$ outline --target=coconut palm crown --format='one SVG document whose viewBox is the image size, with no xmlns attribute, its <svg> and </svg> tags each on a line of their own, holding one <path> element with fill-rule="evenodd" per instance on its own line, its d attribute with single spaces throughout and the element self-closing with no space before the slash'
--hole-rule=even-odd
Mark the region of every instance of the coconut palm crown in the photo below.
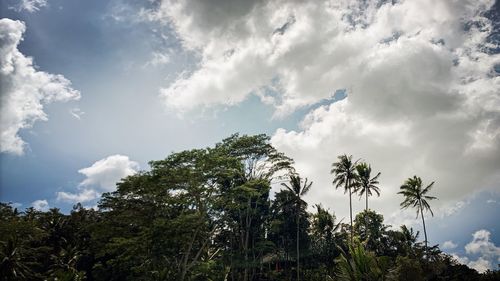
<svg viewBox="0 0 500 281">
<path fill-rule="evenodd" d="M 345 155 L 338 156 L 338 162 L 333 162 L 331 172 L 334 176 L 333 184 L 336 188 L 343 187 L 345 193 L 349 192 L 350 213 L 351 235 L 351 244 L 353 240 L 353 231 L 352 208 L 352 193 L 354 188 L 356 188 L 357 173 L 356 172 L 357 161 L 352 161 L 352 155 L 348 156 L 344 154 Z"/>
<path fill-rule="evenodd" d="M 371 175 L 372 170 L 370 165 L 366 163 L 361 163 L 356 166 L 357 177 L 357 181 L 356 192 L 359 192 L 360 197 L 361 196 L 365 195 L 366 203 L 365 211 L 369 210 L 368 209 L 368 197 L 373 195 L 374 192 L 378 196 L 380 196 L 380 188 L 377 186 L 379 183 L 378 179 L 381 174 L 380 172 L 372 178 Z"/>
<path fill-rule="evenodd" d="M 306 178 L 303 185 L 300 176 L 296 175 L 290 175 L 290 179 L 289 184 L 285 183 L 281 184 L 290 191 L 294 196 L 294 200 L 293 200 L 296 205 L 297 211 L 296 209 L 297 214 L 296 221 L 297 226 L 296 235 L 297 264 L 297 280 L 301 279 L 299 271 L 300 267 L 299 260 L 300 256 L 299 247 L 299 233 L 300 227 L 299 223 L 300 207 L 308 204 L 300 198 L 308 193 L 312 185 L 312 182 L 308 182 L 308 179 Z"/>
<path fill-rule="evenodd" d="M 428 195 L 434 184 L 432 181 L 427 187 L 423 188 L 422 181 L 420 177 L 415 176 L 412 178 L 408 178 L 400 188 L 401 191 L 397 193 L 402 194 L 404 198 L 400 205 L 402 209 L 415 208 L 417 213 L 416 214 L 418 219 L 419 213 L 422 218 L 425 240 L 425 247 L 427 250 L 427 243 L 428 241 L 426 231 L 424 215 L 424 211 L 429 211 L 433 217 L 433 212 L 428 202 L 438 198 Z"/>
</svg>

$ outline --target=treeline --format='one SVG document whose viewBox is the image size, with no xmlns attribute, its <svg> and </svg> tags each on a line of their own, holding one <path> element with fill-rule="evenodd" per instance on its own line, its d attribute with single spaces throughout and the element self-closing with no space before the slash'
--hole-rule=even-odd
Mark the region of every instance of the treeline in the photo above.
<svg viewBox="0 0 500 281">
<path fill-rule="evenodd" d="M 127 177 L 118 183 L 116 192 L 103 194 L 97 210 L 83 208 L 78 203 L 69 214 L 63 214 L 57 209 L 41 212 L 29 207 L 23 213 L 5 203 L 0 203 L 0 280 L 277 280 L 499 280 L 499 271 L 491 271 L 481 274 L 461 264 L 435 246 L 429 246 L 419 241 L 419 233 L 403 225 L 397 231 L 384 224 L 382 216 L 368 208 L 368 195 L 379 194 L 378 175 L 371 175 L 371 167 L 344 155 L 339 157 L 332 167 L 333 184 L 347 192 L 351 203 L 353 194 L 365 195 L 366 209 L 347 223 L 338 220 L 331 211 L 316 204 L 311 213 L 302 197 L 312 188 L 331 188 L 317 186 L 299 176 L 293 168 L 293 160 L 272 148 L 266 135 L 245 136 L 233 135 L 211 148 L 190 150 L 172 154 L 163 160 L 150 162 L 151 170 Z M 424 219 L 424 212 L 429 210 L 431 184 L 425 187 L 417 176 L 407 180 L 401 187 L 402 207 L 414 207 Z M 271 184 L 282 184 L 283 189 L 270 198 Z"/>
</svg>

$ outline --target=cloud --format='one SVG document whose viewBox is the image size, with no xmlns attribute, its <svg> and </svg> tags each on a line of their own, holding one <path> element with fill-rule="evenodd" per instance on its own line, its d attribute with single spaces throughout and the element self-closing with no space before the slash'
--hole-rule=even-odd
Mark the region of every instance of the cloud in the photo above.
<svg viewBox="0 0 500 281">
<path fill-rule="evenodd" d="M 96 190 L 90 189 L 83 189 L 77 193 L 59 192 L 57 192 L 57 201 L 74 202 L 74 203 L 81 202 L 86 202 L 91 201 L 98 198 L 100 195 Z"/>
<path fill-rule="evenodd" d="M 83 187 L 90 186 L 95 186 L 104 191 L 111 191 L 115 190 L 117 182 L 124 177 L 135 174 L 139 168 L 139 164 L 137 162 L 129 160 L 129 156 L 119 155 L 115 155 L 109 156 L 96 162 L 89 167 L 81 169 L 77 171 L 87 177 L 79 184 Z"/>
<path fill-rule="evenodd" d="M 82 116 L 86 113 L 84 112 L 79 108 L 73 108 L 69 110 L 69 113 L 75 118 L 79 120 L 81 120 Z"/>
<path fill-rule="evenodd" d="M 488 270 L 489 269 L 493 269 L 491 264 L 490 261 L 487 260 L 482 257 L 481 257 L 474 261 L 469 261 L 468 266 L 476 270 L 481 273 L 482 273 Z"/>
<path fill-rule="evenodd" d="M 469 204 L 469 202 L 459 201 L 453 204 L 450 204 L 446 206 L 442 206 L 439 211 L 440 215 L 441 218 L 445 217 L 450 216 L 455 214 L 465 206 L 468 204 Z"/>
<path fill-rule="evenodd" d="M 360 79 L 374 79 L 379 77 L 363 76 L 383 67 L 385 72 L 377 71 L 379 75 L 389 75 L 403 63 L 415 63 L 415 71 L 431 66 L 432 71 L 420 73 L 409 70 L 400 74 L 408 79 L 414 74 L 434 80 L 441 79 L 443 88 L 452 77 L 449 70 L 460 48 L 483 39 L 487 32 L 463 32 L 464 20 L 479 20 L 482 29 L 491 28 L 480 15 L 481 11 L 490 8 L 494 1 L 441 2 L 436 8 L 433 1 L 387 3 L 377 6 L 374 2 L 330 1 L 316 2 L 284 1 L 234 1 L 230 4 L 213 1 L 161 1 L 159 8 L 144 14 L 151 19 L 163 20 L 172 26 L 186 49 L 196 51 L 200 57 L 198 68 L 187 75 L 182 75 L 173 83 L 160 92 L 167 106 L 180 111 L 188 111 L 201 106 L 230 105 L 240 102 L 252 93 L 257 93 L 276 80 L 280 96 L 275 105 L 279 114 L 286 114 L 298 107 L 315 103 L 319 100 L 330 97 L 336 89 L 356 87 Z M 422 78 L 411 85 L 401 85 L 405 81 L 378 86 L 372 96 L 379 96 L 381 102 L 391 99 L 397 86 L 421 86 L 420 94 L 407 101 L 406 107 L 396 103 L 393 108 L 398 111 L 411 110 L 414 102 L 418 105 L 420 96 L 433 98 L 436 103 L 426 103 L 429 111 L 438 106 L 452 106 L 454 102 L 433 91 L 440 85 L 428 84 Z M 384 62 L 386 54 L 392 58 L 390 62 Z M 471 31 L 479 29 L 472 26 Z"/>
<path fill-rule="evenodd" d="M 23 22 L 2 18 L 0 22 L 0 116 L 0 130 L 1 134 L 0 151 L 19 155 L 23 153 L 26 144 L 18 134 L 21 129 L 31 128 L 38 119 L 44 121 L 49 120 L 43 108 L 45 104 L 80 99 L 79 91 L 72 89 L 70 81 L 61 75 L 56 75 L 37 70 L 33 63 L 33 59 L 22 54 L 17 47 L 22 40 L 22 36 L 25 31 L 25 26 Z"/>
<path fill-rule="evenodd" d="M 453 249 L 457 247 L 457 243 L 456 245 L 453 241 L 449 240 L 442 243 L 441 248 L 446 250 L 449 249 L 447 250 Z"/>
<path fill-rule="evenodd" d="M 168 54 L 163 53 L 159 52 L 154 52 L 152 55 L 151 59 L 143 66 L 144 68 L 151 67 L 156 67 L 164 65 L 169 63 L 170 61 L 170 55 Z"/>
<path fill-rule="evenodd" d="M 22 203 L 14 202 L 15 203 L 10 203 L 10 207 L 11 206 L 14 208 L 20 208 L 23 204 Z"/>
<path fill-rule="evenodd" d="M 475 269 L 479 272 L 483 272 L 489 269 L 490 270 L 494 269 L 494 265 L 498 264 L 500 261 L 500 247 L 497 247 L 494 243 L 490 241 L 490 237 L 491 233 L 487 230 L 482 229 L 477 231 L 472 234 L 473 238 L 465 247 L 466 254 L 476 256 L 477 260 L 473 260 L 468 257 L 462 257 L 456 254 L 451 255 L 461 263 L 468 265 L 470 267 Z"/>
<path fill-rule="evenodd" d="M 30 13 L 36 12 L 40 10 L 40 8 L 47 6 L 47 0 L 20 0 L 18 4 L 15 6 L 9 8 L 16 10 L 18 12 L 26 11 Z"/>
<path fill-rule="evenodd" d="M 37 200 L 31 203 L 31 204 L 33 208 L 39 211 L 44 211 L 42 212 L 48 211 L 50 207 L 47 201 L 48 200 Z"/>
<path fill-rule="evenodd" d="M 500 258 L 500 248 L 495 245 L 490 241 L 490 237 L 491 233 L 487 230 L 482 229 L 477 231 L 473 234 L 473 240 L 465 246 L 466 253 L 471 254 L 475 254 L 480 255 L 487 258 Z"/>
<path fill-rule="evenodd" d="M 382 197 L 370 199 L 373 208 L 398 221 L 398 203 L 402 198 L 395 194 L 405 179 L 416 174 L 422 177 L 425 183 L 436 182 L 433 192 L 441 200 L 430 203 L 440 216 L 452 215 L 463 207 L 461 200 L 478 189 L 498 187 L 500 155 L 500 75 L 495 68 L 500 62 L 500 55 L 494 52 L 499 47 L 487 40 L 493 31 L 492 22 L 483 15 L 495 4 L 493 0 L 471 1 L 389 1 L 378 4 L 370 1 L 236 1 L 223 5 L 218 1 L 164 1 L 155 8 L 140 11 L 143 18 L 169 24 L 185 49 L 195 53 L 199 60 L 194 70 L 182 73 L 175 81 L 161 90 L 161 97 L 167 107 L 181 113 L 188 113 L 201 107 L 228 106 L 240 103 L 253 93 L 276 108 L 276 116 L 284 117 L 298 108 L 316 104 L 330 98 L 338 90 L 345 89 L 348 97 L 342 101 L 314 107 L 304 118 L 298 131 L 276 130 L 271 142 L 280 150 L 295 159 L 298 171 L 316 183 L 308 196 L 309 203 L 321 203 L 337 210 L 341 216 L 346 216 L 348 204 L 336 204 L 346 197 L 331 185 L 330 166 L 337 156 L 346 153 L 370 162 L 375 170 L 381 172 Z"/>
<path fill-rule="evenodd" d="M 86 177 L 77 187 L 78 191 L 76 193 L 66 192 L 57 192 L 57 200 L 69 202 L 87 202 L 99 198 L 102 192 L 113 192 L 116 188 L 116 183 L 120 181 L 121 179 L 134 174 L 139 170 L 139 165 L 136 161 L 131 161 L 128 156 L 120 155 L 113 155 L 97 161 L 89 167 L 81 169 L 78 172 L 82 174 Z"/>
</svg>

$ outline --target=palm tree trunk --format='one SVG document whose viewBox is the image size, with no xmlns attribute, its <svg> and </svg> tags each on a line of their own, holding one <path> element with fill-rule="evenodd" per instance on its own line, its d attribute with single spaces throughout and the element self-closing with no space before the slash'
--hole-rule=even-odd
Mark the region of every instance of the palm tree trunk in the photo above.
<svg viewBox="0 0 500 281">
<path fill-rule="evenodd" d="M 299 210 L 297 210 L 297 230 L 296 237 L 297 257 L 297 281 L 299 281 L 300 276 L 299 274 L 299 270 L 300 266 L 299 263 Z"/>
<path fill-rule="evenodd" d="M 425 221 L 424 217 L 421 202 L 420 205 L 420 210 L 423 223 L 424 234 L 425 240 L 425 251 L 427 251 L 427 245 L 428 241 L 426 231 Z"/>
<path fill-rule="evenodd" d="M 365 233 L 367 239 L 369 237 L 368 228 L 368 194 L 369 193 L 365 192 L 366 203 L 365 216 Z"/>
<path fill-rule="evenodd" d="M 353 244 L 353 229 L 352 212 L 352 194 L 351 189 L 349 186 L 349 191 L 350 207 L 350 236 L 351 244 Z M 346 184 L 347 186 L 347 181 Z"/>
<path fill-rule="evenodd" d="M 366 209 L 365 209 L 367 213 L 368 209 L 368 194 L 369 193 L 365 192 L 366 200 Z"/>
</svg>

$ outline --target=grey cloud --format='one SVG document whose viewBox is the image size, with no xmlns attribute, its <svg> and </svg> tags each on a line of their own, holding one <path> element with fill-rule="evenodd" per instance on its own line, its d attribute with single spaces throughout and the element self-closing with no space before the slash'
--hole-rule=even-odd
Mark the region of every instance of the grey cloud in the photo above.
<svg viewBox="0 0 500 281">
<path fill-rule="evenodd" d="M 367 1 L 324 1 L 320 2 L 284 1 L 234 3 L 229 6 L 188 1 L 162 1 L 156 10 L 148 10 L 150 18 L 170 23 L 186 48 L 195 51 L 201 59 L 195 71 L 180 76 L 171 84 L 161 90 L 161 96 L 167 107 L 184 113 L 198 108 L 240 103 L 254 93 L 265 102 L 275 106 L 277 116 L 285 116 L 299 107 L 315 104 L 332 96 L 336 89 L 347 89 L 347 100 L 314 109 L 304 118 L 299 131 L 278 130 L 273 137 L 273 144 L 297 160 L 297 169 L 321 187 L 312 190 L 308 198 L 313 202 L 322 202 L 329 206 L 343 196 L 333 191 L 329 169 L 338 154 L 348 153 L 366 160 L 382 173 L 383 198 L 373 198 L 374 206 L 390 217 L 397 213 L 399 197 L 395 195 L 404 179 L 416 174 L 422 176 L 425 182 L 436 181 L 435 194 L 441 198 L 434 206 L 446 210 L 474 191 L 498 186 L 500 161 L 500 96 L 500 79 L 493 70 L 500 62 L 500 55 L 484 52 L 488 37 L 493 31 L 492 22 L 483 15 L 495 2 L 491 0 L 477 1 L 422 1 L 375 2 Z M 277 93 L 269 97 L 260 89 L 270 87 Z"/>
</svg>

